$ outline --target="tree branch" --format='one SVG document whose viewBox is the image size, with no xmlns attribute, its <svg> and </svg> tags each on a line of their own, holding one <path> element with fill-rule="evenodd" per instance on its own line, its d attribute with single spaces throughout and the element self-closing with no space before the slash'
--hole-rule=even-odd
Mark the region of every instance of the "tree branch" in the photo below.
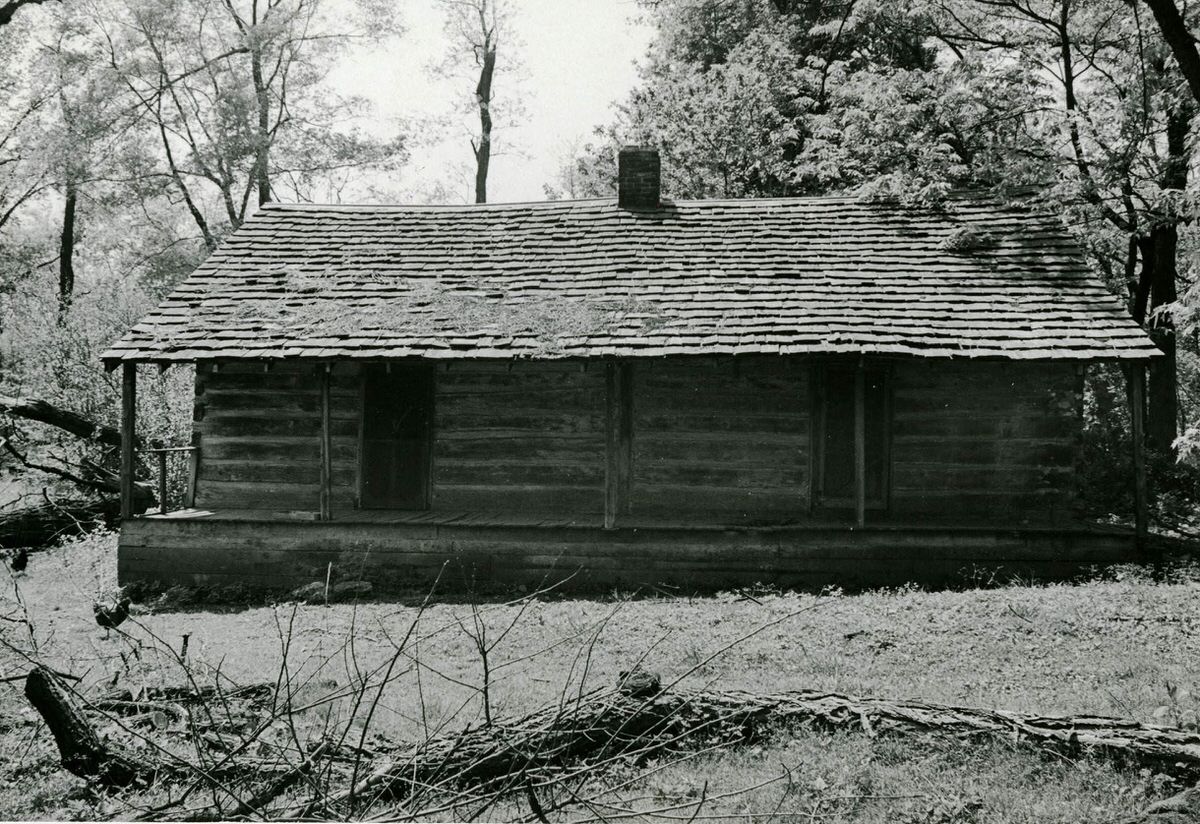
<svg viewBox="0 0 1200 824">
<path fill-rule="evenodd" d="M 19 9 L 24 6 L 31 5 L 38 5 L 48 1 L 46 0 L 8 0 L 0 5 L 0 27 L 9 24 Z"/>
</svg>

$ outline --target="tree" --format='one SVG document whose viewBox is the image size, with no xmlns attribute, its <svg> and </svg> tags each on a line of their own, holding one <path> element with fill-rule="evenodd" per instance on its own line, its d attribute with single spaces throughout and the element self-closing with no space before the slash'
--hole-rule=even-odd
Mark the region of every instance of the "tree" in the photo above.
<svg viewBox="0 0 1200 824">
<path fill-rule="evenodd" d="M 292 199 L 309 200 L 314 186 L 327 185 L 338 190 L 346 177 L 369 168 L 389 168 L 404 159 L 402 140 L 379 141 L 345 125 L 363 116 L 367 106 L 362 99 L 340 97 L 323 83 L 330 64 L 349 44 L 387 33 L 357 28 L 322 0 L 130 0 L 125 17 L 117 27 L 98 17 L 95 21 L 105 35 L 112 70 L 120 77 L 161 148 L 162 172 L 173 196 L 183 205 L 208 249 L 214 248 L 222 235 L 240 225 L 250 209 L 283 194 Z"/>
<path fill-rule="evenodd" d="M 1042 172 L 1032 160 L 1015 168 L 997 159 L 998 148 L 1022 139 L 1018 125 L 1029 100 L 1029 83 L 1018 72 L 964 61 L 946 61 L 929 44 L 930 12 L 923 4 L 849 0 L 833 3 L 706 0 L 667 0 L 646 6 L 660 32 L 641 70 L 642 84 L 620 111 L 617 122 L 600 134 L 603 142 L 588 149 L 576 168 L 581 179 L 592 180 L 594 193 L 608 190 L 607 157 L 621 141 L 650 141 L 665 154 L 666 186 L 675 196 L 767 196 L 854 190 L 866 185 L 903 198 L 930 198 L 946 187 L 1036 177 Z"/>
<path fill-rule="evenodd" d="M 1165 356 L 1152 362 L 1148 376 L 1147 440 L 1156 450 L 1169 451 L 1178 431 L 1177 340 L 1171 314 L 1177 296 L 1179 204 L 1186 188 L 1190 154 L 1189 128 L 1194 105 L 1182 89 L 1177 67 L 1168 61 L 1167 46 L 1147 31 L 1136 6 L 1113 0 L 1053 0 L 1032 5 L 1021 0 L 941 1 L 940 34 L 948 43 L 998 61 L 1036 67 L 1046 84 L 1055 84 L 1056 108 L 1035 135 L 1041 152 L 1057 166 L 1058 192 L 1074 216 L 1091 224 L 1084 237 L 1114 287 L 1127 292 L 1132 314 L 1149 332 Z"/>
<path fill-rule="evenodd" d="M 469 141 L 475 162 L 474 191 L 475 203 L 487 202 L 487 181 L 494 148 L 494 131 L 498 126 L 494 91 L 497 73 L 511 76 L 518 63 L 511 52 L 516 51 L 512 32 L 512 11 L 508 0 L 439 0 L 446 13 L 446 31 L 452 45 L 441 68 L 443 72 L 452 74 L 468 65 L 473 68 L 475 85 L 473 99 L 479 122 L 479 128 Z M 503 43 L 508 71 L 500 71 L 499 54 Z M 506 113 L 509 121 L 516 112 L 516 107 L 511 105 Z"/>
</svg>

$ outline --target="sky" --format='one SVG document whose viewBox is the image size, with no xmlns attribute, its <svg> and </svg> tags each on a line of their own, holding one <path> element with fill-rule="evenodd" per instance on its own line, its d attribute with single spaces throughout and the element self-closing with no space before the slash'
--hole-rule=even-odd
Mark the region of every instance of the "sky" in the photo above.
<svg viewBox="0 0 1200 824">
<path fill-rule="evenodd" d="M 517 87 L 525 109 L 518 123 L 498 130 L 488 181 L 488 202 L 545 200 L 544 184 L 556 182 L 559 166 L 590 138 L 594 128 L 612 121 L 614 103 L 624 100 L 637 81 L 635 62 L 646 52 L 653 30 L 639 21 L 636 0 L 510 0 L 516 11 L 512 23 L 523 68 Z M 393 124 L 409 134 L 411 159 L 389 190 L 397 191 L 404 200 L 420 202 L 472 202 L 474 162 L 470 145 L 471 127 L 478 125 L 478 113 L 464 110 L 471 102 L 476 78 L 468 74 L 445 77 L 432 70 L 448 51 L 443 12 L 432 0 L 411 0 L 402 5 L 405 34 L 374 50 L 358 52 L 344 60 L 330 78 L 336 87 L 372 100 L 379 124 Z M 496 88 L 498 113 L 503 117 L 502 98 L 514 85 L 499 74 Z M 504 61 L 503 43 L 498 59 Z"/>
</svg>

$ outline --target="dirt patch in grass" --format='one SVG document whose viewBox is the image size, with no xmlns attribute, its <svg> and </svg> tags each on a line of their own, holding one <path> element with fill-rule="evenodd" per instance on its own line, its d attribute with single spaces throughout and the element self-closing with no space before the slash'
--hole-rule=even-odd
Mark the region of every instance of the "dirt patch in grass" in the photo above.
<svg viewBox="0 0 1200 824">
<path fill-rule="evenodd" d="M 481 719 L 483 665 L 470 633 L 478 618 L 495 641 L 511 625 L 489 654 L 489 699 L 493 715 L 517 715 L 557 700 L 567 691 L 608 684 L 639 662 L 668 681 L 696 666 L 683 685 L 766 692 L 805 688 L 1041 713 L 1118 715 L 1145 722 L 1195 724 L 1200 676 L 1200 584 L 1188 575 L 1157 583 L 1129 570 L 1085 585 L 1022 586 L 948 593 L 905 589 L 852 595 L 727 594 L 701 598 L 610 598 L 541 600 L 528 604 L 432 604 L 420 617 L 419 660 L 385 689 L 372 729 L 393 739 L 418 740 L 428 732 L 454 730 Z M 757 820 L 775 804 L 801 821 L 1067 821 L 1115 818 L 1175 789 L 1168 779 L 1095 760 L 1047 760 L 1021 748 L 797 730 L 783 733 L 765 746 L 708 756 L 664 770 L 633 794 L 681 800 L 709 780 L 708 796 L 791 773 L 727 804 L 711 799 L 702 814 Z M 32 557 L 27 576 L 17 580 L 35 630 L 32 643 L 49 664 L 83 676 L 88 684 L 167 682 L 182 677 L 160 646 L 177 649 L 186 633 L 191 663 L 240 682 L 274 680 L 283 668 L 314 699 L 344 687 L 388 660 L 397 637 L 417 616 L 417 607 L 383 603 L 306 606 L 291 604 L 200 612 L 142 612 L 108 639 L 92 620 L 91 603 L 115 587 L 115 550 L 110 536 L 98 536 Z M 57 767 L 49 736 L 25 704 L 19 683 L 0 686 L 0 817 L 36 818 L 96 815 L 104 809 Z M 707 656 L 756 629 L 815 603 L 700 667 Z M 2 653 L 0 675 L 22 674 L 28 664 L 11 653 Z M 346 708 L 330 703 L 312 723 L 327 724 Z M 670 814 L 687 819 L 695 809 L 684 805 Z"/>
</svg>

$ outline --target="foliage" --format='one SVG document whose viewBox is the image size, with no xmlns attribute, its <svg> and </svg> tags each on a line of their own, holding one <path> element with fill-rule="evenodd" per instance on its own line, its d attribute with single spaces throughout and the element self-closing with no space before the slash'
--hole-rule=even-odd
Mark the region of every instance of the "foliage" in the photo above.
<svg viewBox="0 0 1200 824">
<path fill-rule="evenodd" d="M 935 199 L 948 186 L 1018 184 L 1045 178 L 1043 165 L 1032 159 L 1015 166 L 1005 148 L 1021 141 L 1025 114 L 1043 95 L 1036 89 L 1031 99 L 1028 72 L 1019 66 L 966 59 L 942 66 L 923 35 L 932 24 L 930 10 L 917 3 L 800 4 L 796 14 L 779 15 L 768 2 L 730 3 L 717 0 L 677 0 L 648 6 L 660 34 L 641 68 L 642 85 L 620 109 L 616 122 L 601 132 L 602 143 L 586 146 L 574 170 L 583 178 L 582 193 L 599 193 L 611 185 L 607 157 L 621 142 L 651 142 L 663 150 L 667 190 L 678 197 L 787 195 L 853 190 L 867 185 L 873 192 L 914 200 Z"/>
<path fill-rule="evenodd" d="M 5 366 L 0 375 L 0 395 L 35 396 L 109 426 L 120 426 L 119 376 L 99 368 L 99 352 L 148 310 L 150 298 L 133 284 L 111 281 L 78 296 L 66 313 L 61 311 L 53 285 L 44 282 L 29 284 L 25 291 L 0 297 L 0 362 Z M 143 367 L 139 382 L 138 431 L 145 439 L 179 446 L 190 443 L 190 416 L 193 380 L 191 367 L 178 367 L 167 372 Z M 115 468 L 116 455 L 97 444 L 86 443 L 51 427 L 14 419 L 6 421 L 0 435 L 9 439 L 25 453 L 55 465 L 75 465 L 84 460 Z M 172 466 L 173 494 L 183 482 L 181 466 Z"/>
</svg>

